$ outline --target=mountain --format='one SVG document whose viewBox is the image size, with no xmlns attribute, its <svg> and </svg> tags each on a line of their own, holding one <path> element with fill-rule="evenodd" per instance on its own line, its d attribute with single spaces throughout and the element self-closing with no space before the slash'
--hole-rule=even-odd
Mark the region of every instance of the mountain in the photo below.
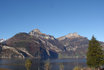
<svg viewBox="0 0 104 70">
<path fill-rule="evenodd" d="M 47 35 L 43 33 L 42 33 L 37 29 L 35 29 L 28 33 L 19 33 L 14 36 L 6 41 L 6 47 L 5 45 L 3 46 L 2 47 L 2 51 L 0 55 L 1 55 L 1 58 L 27 58 L 25 57 L 39 58 L 43 59 L 50 58 L 56 58 L 58 57 L 58 53 L 63 51 L 64 50 L 64 46 L 62 46 L 62 44 L 56 39 L 52 36 L 51 35 Z M 15 51 L 17 52 L 14 52 Z"/>
<path fill-rule="evenodd" d="M 79 58 L 85 58 L 86 56 L 87 51 L 89 42 L 88 38 L 87 38 L 83 36 L 78 35 L 80 34 L 74 33 L 68 33 L 70 34 L 57 38 L 59 41 L 61 43 L 65 46 L 66 50 L 66 52 L 61 54 L 66 55 L 72 57 L 70 58 L 74 57 L 74 59 L 77 55 Z M 104 42 L 99 41 L 101 44 L 104 49 Z"/>
<path fill-rule="evenodd" d="M 85 37 L 81 36 L 76 33 L 68 33 L 70 34 L 57 38 L 61 44 L 62 43 L 66 48 L 66 53 L 64 54 L 68 54 L 66 55 L 73 57 L 77 56 L 81 57 L 85 57 L 85 55 L 87 51 L 89 40 Z"/>
<path fill-rule="evenodd" d="M 35 37 L 39 39 L 40 41 L 41 39 L 41 41 L 46 48 L 53 50 L 57 52 L 63 52 L 61 51 L 65 50 L 63 44 L 60 43 L 57 39 L 50 35 L 47 35 L 43 33 L 41 33 L 39 29 L 35 29 L 30 32 L 29 33 L 30 35 Z"/>
<path fill-rule="evenodd" d="M 0 43 L 0 58 L 37 58 L 41 59 L 54 58 L 75 58 L 77 56 L 80 58 L 84 58 L 86 57 L 86 53 L 88 48 L 89 41 L 88 38 L 87 38 L 76 33 L 70 33 L 64 36 L 57 38 L 53 37 L 55 36 L 45 34 L 45 33 L 40 32 L 40 30 L 39 29 L 35 29 L 33 30 L 28 33 L 19 33 L 15 35 L 7 40 L 4 41 Z M 104 42 L 99 41 L 101 44 L 104 50 Z"/>
</svg>

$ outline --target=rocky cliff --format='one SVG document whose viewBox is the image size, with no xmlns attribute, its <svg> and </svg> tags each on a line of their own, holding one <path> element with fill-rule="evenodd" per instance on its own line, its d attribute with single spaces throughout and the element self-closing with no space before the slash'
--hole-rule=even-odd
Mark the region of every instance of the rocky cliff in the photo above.
<svg viewBox="0 0 104 70">
<path fill-rule="evenodd" d="M 41 33 L 39 29 L 35 29 L 30 32 L 29 33 L 30 35 L 36 38 L 37 38 L 43 43 L 44 47 L 46 47 L 48 49 L 55 50 L 53 51 L 59 52 L 63 52 L 61 51 L 65 50 L 63 44 L 60 43 L 57 39 L 50 35 L 47 35 L 43 33 Z"/>
<path fill-rule="evenodd" d="M 22 55 L 18 56 L 17 55 L 14 57 L 26 58 L 26 57 L 41 58 L 43 59 L 48 58 L 57 58 L 58 56 L 58 55 L 54 49 L 51 49 L 45 46 L 43 42 L 43 41 L 36 37 L 28 34 L 29 33 L 21 33 L 17 34 L 11 38 L 6 41 L 6 44 L 7 46 L 3 46 L 2 48 L 6 48 L 5 47 L 9 46 L 11 49 L 3 49 L 2 52 L 2 57 L 4 57 L 5 56 L 6 58 L 5 54 L 8 55 L 8 54 L 10 55 L 6 57 L 13 58 L 12 54 L 7 53 L 5 50 L 7 50 L 11 51 L 12 49 L 12 51 L 14 54 L 15 52 L 13 52 L 13 48 L 15 51 L 18 51 L 18 55 L 19 53 Z"/>
<path fill-rule="evenodd" d="M 74 57 L 78 56 L 83 58 L 84 57 L 85 57 L 87 51 L 89 40 L 85 37 L 81 36 L 76 33 L 70 33 L 67 35 L 63 36 L 57 39 L 66 47 L 66 53 L 64 54 L 68 54 L 66 55 Z"/>
</svg>

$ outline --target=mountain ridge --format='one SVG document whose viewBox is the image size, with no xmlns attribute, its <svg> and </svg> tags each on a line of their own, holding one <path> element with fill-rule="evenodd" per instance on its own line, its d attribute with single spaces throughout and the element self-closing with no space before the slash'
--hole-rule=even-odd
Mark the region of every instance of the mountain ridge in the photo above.
<svg viewBox="0 0 104 70">
<path fill-rule="evenodd" d="M 5 57 L 7 58 L 5 55 L 6 54 L 10 55 L 8 57 L 9 58 L 16 58 L 14 57 L 20 58 L 18 57 L 25 58 L 29 57 L 45 59 L 48 58 L 58 58 L 60 55 L 64 57 L 62 58 L 65 58 L 65 56 L 69 58 L 69 57 L 72 58 L 76 58 L 74 57 L 79 56 L 79 58 L 85 58 L 86 56 L 89 40 L 87 37 L 81 36 L 77 33 L 76 32 L 67 34 L 67 35 L 57 38 L 53 37 L 55 36 L 44 34 L 46 33 L 42 33 L 39 29 L 34 29 L 28 33 L 19 33 L 17 34 L 5 41 L 6 42 L 1 44 L 3 44 L 2 48 L 1 46 L 2 50 L 0 50 L 0 55 L 1 55 L 0 59 L 1 57 Z M 18 53 L 18 54 L 14 52 L 10 49 L 2 49 L 6 47 L 13 48 L 14 48 L 14 51 L 15 49 Z M 100 42 L 102 46 L 104 46 L 104 42 Z M 8 52 L 8 51 L 12 52 L 8 54 L 9 53 L 5 53 Z"/>
</svg>

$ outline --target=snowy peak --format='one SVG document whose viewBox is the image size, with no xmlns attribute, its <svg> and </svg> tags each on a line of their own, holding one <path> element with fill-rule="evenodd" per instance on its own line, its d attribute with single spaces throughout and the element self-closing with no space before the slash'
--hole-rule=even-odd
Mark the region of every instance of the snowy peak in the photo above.
<svg viewBox="0 0 104 70">
<path fill-rule="evenodd" d="M 5 40 L 4 39 L 0 39 L 0 43 L 4 42 Z"/>
</svg>

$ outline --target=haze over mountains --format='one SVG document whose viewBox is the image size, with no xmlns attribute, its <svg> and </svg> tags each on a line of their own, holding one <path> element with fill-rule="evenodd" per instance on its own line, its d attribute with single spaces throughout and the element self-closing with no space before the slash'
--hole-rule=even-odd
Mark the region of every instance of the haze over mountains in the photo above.
<svg viewBox="0 0 104 70">
<path fill-rule="evenodd" d="M 32 58 L 39 58 L 43 59 L 52 58 L 75 58 L 77 56 L 80 58 L 85 58 L 86 56 L 86 54 L 88 46 L 89 40 L 85 37 L 81 36 L 76 33 L 70 33 L 67 35 L 57 38 L 57 39 L 53 36 L 42 33 L 41 33 L 39 29 L 35 29 L 33 30 L 28 33 L 19 33 L 14 36 L 11 38 L 7 40 L 2 42 L 0 48 L 1 49 L 0 52 L 0 58 L 29 58 L 27 57 Z M 104 44 L 103 42 L 102 42 L 101 43 L 103 46 Z"/>
</svg>

